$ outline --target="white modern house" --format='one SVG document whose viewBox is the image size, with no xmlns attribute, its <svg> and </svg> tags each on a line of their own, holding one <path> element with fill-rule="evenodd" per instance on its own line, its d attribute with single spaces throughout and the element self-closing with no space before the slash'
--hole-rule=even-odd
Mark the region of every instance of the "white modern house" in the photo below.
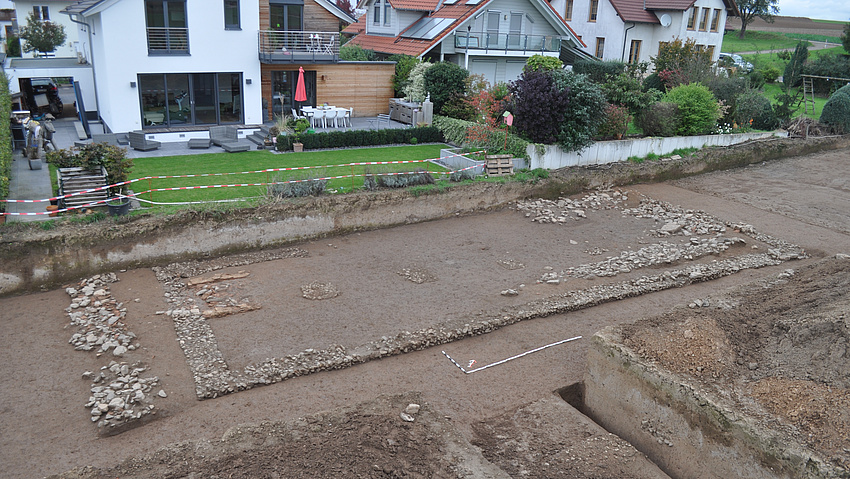
<svg viewBox="0 0 850 479">
<path fill-rule="evenodd" d="M 660 45 L 678 38 L 684 40 L 691 39 L 712 53 L 712 60 L 716 61 L 721 50 L 724 28 L 727 16 L 741 16 L 733 0 L 553 0 L 552 5 L 571 26 L 587 46 L 587 52 L 599 59 L 624 61 L 629 63 L 647 61 L 657 55 Z"/>
<path fill-rule="evenodd" d="M 121 132 L 163 125 L 170 127 L 204 125 L 262 123 L 260 73 L 257 45 L 257 33 L 259 26 L 259 0 L 83 0 L 72 3 L 62 11 L 75 25 L 92 71 L 96 108 L 107 130 Z M 95 106 L 86 104 L 87 111 Z"/>
<path fill-rule="evenodd" d="M 512 81 L 520 75 L 527 59 L 536 54 L 569 59 L 587 56 L 582 50 L 584 46 L 576 35 L 546 0 L 364 0 L 358 6 L 367 13 L 343 31 L 355 35 L 349 42 L 383 55 L 404 54 L 434 61 L 448 61 L 461 65 L 474 74 L 482 74 L 489 83 Z"/>
<path fill-rule="evenodd" d="M 26 26 L 29 14 L 35 14 L 37 19 L 49 21 L 63 26 L 67 37 L 65 43 L 57 48 L 52 55 L 58 58 L 77 58 L 77 52 L 81 47 L 77 33 L 77 27 L 67 15 L 62 15 L 60 11 L 72 4 L 74 0 L 13 0 L 18 27 Z M 34 56 L 34 53 L 23 53 L 23 57 Z M 24 42 L 22 39 L 22 48 Z"/>
</svg>

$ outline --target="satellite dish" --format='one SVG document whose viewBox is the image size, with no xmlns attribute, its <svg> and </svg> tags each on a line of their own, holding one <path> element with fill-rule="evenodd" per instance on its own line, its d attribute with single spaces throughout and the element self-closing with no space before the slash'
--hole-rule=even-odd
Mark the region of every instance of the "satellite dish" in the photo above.
<svg viewBox="0 0 850 479">
<path fill-rule="evenodd" d="M 661 15 L 660 20 L 662 27 L 667 27 L 671 25 L 672 21 L 672 17 L 668 14 L 667 15 L 666 13 Z"/>
</svg>

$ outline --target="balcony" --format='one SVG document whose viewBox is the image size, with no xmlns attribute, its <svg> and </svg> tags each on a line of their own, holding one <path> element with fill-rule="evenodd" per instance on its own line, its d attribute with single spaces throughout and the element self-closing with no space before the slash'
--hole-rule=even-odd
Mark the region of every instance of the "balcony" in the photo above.
<svg viewBox="0 0 850 479">
<path fill-rule="evenodd" d="M 335 32 L 278 31 L 259 31 L 259 59 L 261 63 L 270 64 L 295 63 L 334 63 L 339 61 L 339 33 Z"/>
<path fill-rule="evenodd" d="M 188 37 L 188 28 L 148 27 L 147 32 L 148 50 L 149 54 L 189 54 Z"/>
<path fill-rule="evenodd" d="M 459 50 L 469 51 L 478 54 L 497 53 L 530 55 L 547 52 L 560 52 L 561 46 L 561 37 L 549 35 L 501 34 L 482 32 L 471 32 L 461 33 L 455 33 L 455 47 Z"/>
</svg>

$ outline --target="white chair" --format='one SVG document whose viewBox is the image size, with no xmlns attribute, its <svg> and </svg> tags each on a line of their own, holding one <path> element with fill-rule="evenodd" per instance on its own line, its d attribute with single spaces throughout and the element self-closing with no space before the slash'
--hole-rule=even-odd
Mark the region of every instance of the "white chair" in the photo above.
<svg viewBox="0 0 850 479">
<path fill-rule="evenodd" d="M 338 128 L 338 124 L 337 120 L 338 114 L 338 110 L 334 108 L 335 109 L 329 109 L 325 111 L 325 120 L 328 127 Z"/>
<path fill-rule="evenodd" d="M 303 118 L 306 118 L 306 115 L 299 115 L 296 109 L 292 108 L 291 110 L 293 118 L 296 120 Z"/>
<path fill-rule="evenodd" d="M 329 42 L 324 45 L 324 53 L 329 54 L 333 54 L 333 50 L 335 43 L 336 37 L 332 35 L 331 34 L 329 41 Z"/>
<path fill-rule="evenodd" d="M 325 118 L 326 113 L 324 110 L 318 109 L 312 114 L 312 120 L 311 124 L 315 129 L 320 122 L 323 128 L 326 128 L 326 116 Z"/>
<path fill-rule="evenodd" d="M 353 115 L 353 108 L 343 109 L 343 116 L 344 124 L 349 127 L 351 127 L 351 119 Z"/>
</svg>

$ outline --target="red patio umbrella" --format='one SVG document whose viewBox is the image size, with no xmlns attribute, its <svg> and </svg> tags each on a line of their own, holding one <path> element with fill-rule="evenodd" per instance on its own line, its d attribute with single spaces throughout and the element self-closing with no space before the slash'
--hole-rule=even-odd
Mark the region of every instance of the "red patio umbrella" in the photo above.
<svg viewBox="0 0 850 479">
<path fill-rule="evenodd" d="M 294 100 L 298 102 L 303 102 L 307 100 L 305 85 L 304 76 L 304 72 L 303 67 L 299 67 L 299 73 L 298 78 Z"/>
</svg>

